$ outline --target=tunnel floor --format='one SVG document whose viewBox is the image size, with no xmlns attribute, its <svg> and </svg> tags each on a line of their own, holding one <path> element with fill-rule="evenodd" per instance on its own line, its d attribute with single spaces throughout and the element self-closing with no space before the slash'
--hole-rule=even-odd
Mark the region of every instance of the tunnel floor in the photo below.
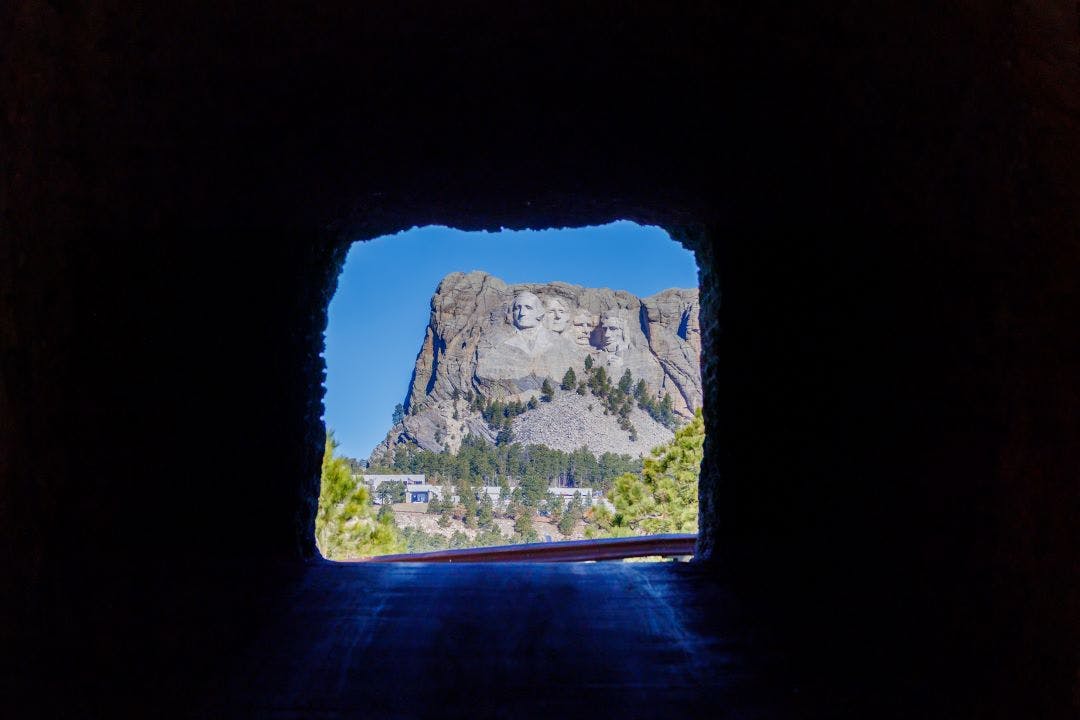
<svg viewBox="0 0 1080 720">
<path fill-rule="evenodd" d="M 276 609 L 236 661 L 229 664 L 196 714 L 200 717 L 334 718 L 339 717 L 594 717 L 782 717 L 789 700 L 775 682 L 763 683 L 761 670 L 751 667 L 734 599 L 706 570 L 693 564 L 659 563 L 357 565 L 319 562 L 273 593 Z"/>
</svg>

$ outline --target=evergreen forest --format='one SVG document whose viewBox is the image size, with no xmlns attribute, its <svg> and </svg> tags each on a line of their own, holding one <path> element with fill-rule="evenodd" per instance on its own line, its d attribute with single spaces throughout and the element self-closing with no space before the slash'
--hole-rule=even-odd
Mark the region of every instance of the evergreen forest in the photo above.
<svg viewBox="0 0 1080 720">
<path fill-rule="evenodd" d="M 427 532 L 416 527 L 398 527 L 392 503 L 404 499 L 404 486 L 397 482 L 384 483 L 372 493 L 354 474 L 356 462 L 337 455 L 332 433 L 328 433 L 322 469 L 322 483 L 316 519 L 316 541 L 323 556 L 332 559 L 540 541 L 534 522 L 540 517 L 556 525 L 563 536 L 577 533 L 596 538 L 697 531 L 697 488 L 704 441 L 704 423 L 699 409 L 692 421 L 677 429 L 673 440 L 652 450 L 642 461 L 606 452 L 598 458 L 585 447 L 569 454 L 540 445 L 507 444 L 492 446 L 480 438 L 467 437 L 458 453 L 425 451 L 415 446 L 399 446 L 390 466 L 367 468 L 370 474 L 425 474 L 429 482 L 443 486 L 445 501 L 435 499 L 426 506 L 444 532 Z M 568 501 L 549 492 L 550 487 L 590 488 L 606 500 L 590 506 L 579 491 Z M 501 487 L 497 502 L 481 489 L 484 485 Z M 512 520 L 512 530 L 504 535 L 495 519 Z"/>
</svg>

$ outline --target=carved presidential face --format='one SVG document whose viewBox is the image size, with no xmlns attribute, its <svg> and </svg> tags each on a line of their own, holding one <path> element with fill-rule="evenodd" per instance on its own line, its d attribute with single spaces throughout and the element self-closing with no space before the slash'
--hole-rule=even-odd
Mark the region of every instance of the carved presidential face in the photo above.
<svg viewBox="0 0 1080 720">
<path fill-rule="evenodd" d="M 515 296 L 512 307 L 513 324 L 519 329 L 533 328 L 539 325 L 544 316 L 544 309 L 539 299 L 535 294 L 525 291 Z"/>
<path fill-rule="evenodd" d="M 583 346 L 589 345 L 589 341 L 592 330 L 591 325 L 591 319 L 589 314 L 585 312 L 578 312 L 573 319 L 573 339 L 576 344 Z"/>
<path fill-rule="evenodd" d="M 621 317 L 614 315 L 605 315 L 601 317 L 600 325 L 601 331 L 601 347 L 604 351 L 611 352 L 618 352 L 626 347 L 625 322 Z"/>
<path fill-rule="evenodd" d="M 549 329 L 557 333 L 561 333 L 568 327 L 570 319 L 568 310 L 563 302 L 555 297 L 547 301 L 545 318 Z"/>
</svg>

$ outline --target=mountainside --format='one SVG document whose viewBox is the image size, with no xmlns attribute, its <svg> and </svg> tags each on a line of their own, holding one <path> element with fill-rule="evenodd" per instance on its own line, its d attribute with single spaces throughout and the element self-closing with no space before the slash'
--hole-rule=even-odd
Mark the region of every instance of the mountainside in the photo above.
<svg viewBox="0 0 1080 720">
<path fill-rule="evenodd" d="M 575 392 L 558 392 L 550 403 L 540 403 L 538 408 L 514 418 L 512 427 L 514 440 L 524 445 L 541 444 L 556 450 L 571 452 L 585 446 L 596 454 L 607 452 L 636 456 L 672 439 L 673 432 L 636 407 L 631 411 L 629 419 L 637 430 L 637 440 L 631 440 L 629 434 L 620 428 L 616 416 L 604 415 L 603 403 L 591 395 L 580 396 Z"/>
<path fill-rule="evenodd" d="M 468 433 L 494 441 L 513 437 L 515 441 L 571 450 L 587 444 L 592 451 L 641 454 L 672 437 L 669 415 L 689 420 L 702 400 L 697 289 L 669 289 L 643 299 L 623 291 L 588 288 L 562 283 L 509 285 L 485 272 L 447 274 L 432 297 L 430 318 L 405 403 L 406 414 L 371 455 L 374 461 L 400 443 L 415 443 L 424 449 L 457 451 Z M 596 392 L 575 386 L 588 381 L 602 367 L 611 391 L 606 399 L 598 396 L 603 380 L 594 378 Z M 559 387 L 568 369 L 574 369 L 576 385 L 563 391 Z M 542 399 L 545 379 L 554 389 L 551 402 L 529 402 L 534 398 Z M 635 390 L 614 388 L 629 370 Z M 666 417 L 645 410 L 656 410 L 664 402 Z"/>
</svg>

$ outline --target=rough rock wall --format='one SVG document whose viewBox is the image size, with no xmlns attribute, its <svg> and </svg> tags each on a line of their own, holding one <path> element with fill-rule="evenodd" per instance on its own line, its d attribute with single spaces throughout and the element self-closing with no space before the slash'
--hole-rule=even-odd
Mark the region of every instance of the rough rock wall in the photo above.
<svg viewBox="0 0 1080 720">
<path fill-rule="evenodd" d="M 702 402 L 698 290 L 670 288 L 643 300 L 625 291 L 581 287 L 561 282 L 509 284 L 484 272 L 452 273 L 443 278 L 431 300 L 431 314 L 405 403 L 408 415 L 372 453 L 377 458 L 396 443 L 415 442 L 425 449 L 438 450 L 447 445 L 454 453 L 469 432 L 493 440 L 495 436 L 465 398 L 481 394 L 485 399 L 524 402 L 539 394 L 545 378 L 557 387 L 569 367 L 583 380 L 586 356 L 606 370 L 614 383 L 629 369 L 635 383 L 643 378 L 655 399 L 670 393 L 677 414 L 687 419 Z M 536 327 L 518 327 L 523 321 L 514 318 L 514 299 L 530 295 L 535 299 Z M 629 447 L 646 452 L 657 435 L 650 433 Z M 600 453 L 616 449 L 595 441 L 592 448 Z M 617 424 L 613 416 L 601 420 Z"/>
</svg>

